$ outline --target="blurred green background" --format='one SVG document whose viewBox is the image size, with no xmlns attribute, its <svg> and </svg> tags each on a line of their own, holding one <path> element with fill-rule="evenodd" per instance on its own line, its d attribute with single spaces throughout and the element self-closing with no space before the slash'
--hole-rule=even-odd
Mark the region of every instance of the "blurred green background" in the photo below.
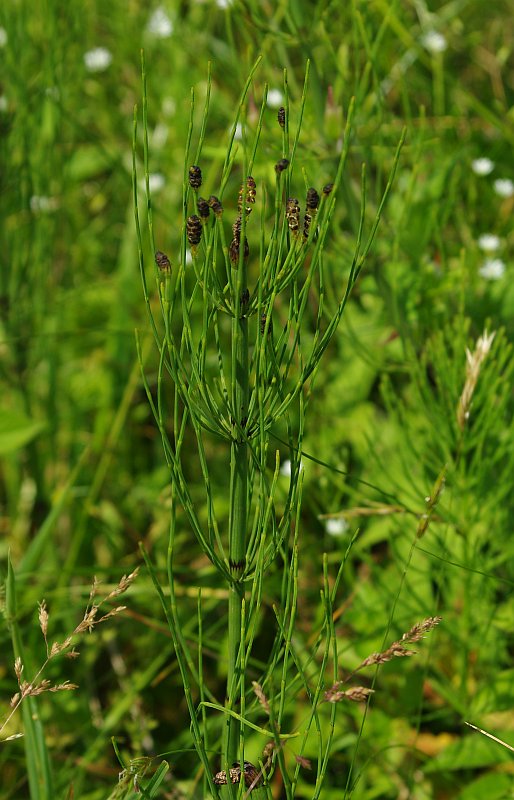
<svg viewBox="0 0 514 800">
<path fill-rule="evenodd" d="M 300 554 L 302 598 L 297 631 L 308 642 L 319 604 L 323 551 L 335 571 L 353 533 L 358 532 L 344 576 L 336 622 L 342 658 L 350 670 L 381 645 L 388 628 L 391 642 L 420 619 L 440 612 L 444 620 L 416 655 L 384 666 L 357 750 L 362 706 L 341 709 L 323 800 L 342 797 L 350 764 L 355 757 L 355 798 L 513 798 L 512 753 L 465 727 L 466 719 L 514 745 L 513 454 L 512 340 L 514 335 L 513 243 L 514 9 L 511 1 L 359 0 L 348 2 L 135 2 L 5 0 L 0 9 L 0 457 L 0 556 L 4 580 L 9 552 L 17 577 L 18 618 L 30 676 L 45 658 L 36 602 L 47 599 L 52 640 L 63 638 L 80 621 L 94 574 L 110 589 L 140 562 L 138 543 L 142 539 L 160 569 L 165 567 L 170 488 L 161 442 L 144 393 L 133 332 L 139 329 L 149 383 L 157 370 L 139 279 L 131 184 L 133 109 L 142 99 L 140 52 L 144 47 L 147 73 L 151 179 L 157 245 L 174 259 L 181 237 L 183 169 L 192 86 L 200 109 L 206 92 L 207 63 L 212 63 L 212 101 L 202 159 L 205 183 L 215 192 L 240 91 L 258 54 L 263 56 L 248 97 L 250 125 L 268 84 L 268 106 L 255 170 L 257 181 L 271 184 L 282 141 L 276 119 L 286 68 L 292 117 L 299 106 L 307 59 L 312 67 L 298 157 L 309 185 L 323 186 L 333 177 L 350 99 L 356 97 L 356 117 L 348 167 L 338 198 L 326 263 L 334 303 L 343 293 L 359 220 L 362 162 L 367 166 L 367 225 L 371 225 L 404 125 L 408 136 L 375 243 L 332 348 L 317 375 L 307 423 L 305 451 L 326 465 L 306 459 Z M 45 694 L 37 702 L 54 773 L 55 797 L 105 798 L 116 791 L 119 768 L 109 737 L 115 736 L 126 759 L 167 753 L 171 768 L 162 797 L 201 797 L 185 702 L 167 628 L 148 577 L 143 572 L 126 597 L 127 612 L 77 644 L 79 659 L 52 663 L 48 677 L 80 684 L 75 693 Z M 222 697 L 225 600 L 183 519 L 176 580 L 186 636 L 196 640 L 196 586 L 204 585 L 205 668 L 212 688 Z M 3 743 L 0 752 L 0 798 L 29 797 L 24 739 Z M 486 328 L 497 333 L 479 376 L 466 426 L 457 425 L 457 408 L 466 378 L 466 354 Z M 8 619 L 0 629 L 0 684 L 7 718 L 9 698 L 17 691 Z M 443 467 L 447 483 L 425 538 L 416 541 L 418 518 Z M 222 493 L 226 455 L 214 441 L 208 457 Z M 297 797 L 312 797 L 309 771 L 303 770 Z M 290 723 L 299 727 L 306 712 L 300 695 Z M 193 456 L 188 467 L 193 494 L 200 470 Z M 264 744 L 255 736 L 248 746 L 255 760 Z M 20 731 L 21 718 L 13 717 L 3 734 Z M 272 621 L 271 592 L 264 618 Z"/>
</svg>

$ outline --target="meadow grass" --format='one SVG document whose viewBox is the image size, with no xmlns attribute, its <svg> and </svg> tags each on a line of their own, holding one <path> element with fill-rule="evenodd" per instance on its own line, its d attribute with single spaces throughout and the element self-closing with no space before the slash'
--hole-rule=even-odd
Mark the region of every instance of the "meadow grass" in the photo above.
<svg viewBox="0 0 514 800">
<path fill-rule="evenodd" d="M 14 660 L 23 653 L 24 680 L 30 680 L 48 657 L 37 604 L 46 599 L 50 642 L 61 642 L 81 624 L 95 574 L 106 597 L 141 563 L 140 541 L 148 562 L 122 601 L 128 608 L 77 644 L 78 659 L 50 659 L 45 675 L 54 685 L 77 684 L 79 689 L 27 696 L 27 711 L 10 720 L 0 749 L 0 797 L 134 798 L 140 796 L 203 798 L 216 791 L 209 776 L 231 768 L 222 755 L 229 644 L 227 609 L 230 587 L 224 559 L 231 508 L 225 442 L 210 436 L 199 459 L 194 428 L 164 415 L 172 393 L 154 420 L 147 395 L 157 399 L 167 368 L 146 313 L 160 313 L 161 297 L 152 262 L 156 248 L 169 254 L 173 270 L 186 265 L 186 241 L 184 190 L 189 165 L 201 163 L 204 186 L 223 188 L 228 246 L 242 175 L 255 173 L 259 201 L 247 224 L 252 257 L 259 261 L 266 243 L 256 231 L 274 212 L 275 163 L 286 156 L 276 105 L 286 105 L 293 132 L 305 99 L 291 182 L 303 208 L 306 189 L 333 181 L 343 146 L 349 151 L 323 248 L 323 281 L 307 293 L 300 343 L 309 354 L 332 319 L 349 284 L 356 242 L 370 236 L 405 126 L 407 137 L 374 241 L 309 391 L 283 430 L 270 428 L 268 479 L 274 490 L 273 523 L 290 512 L 297 550 L 287 546 L 244 599 L 238 631 L 250 629 L 254 647 L 245 656 L 246 682 L 231 719 L 244 722 L 244 758 L 265 768 L 266 731 L 274 735 L 276 769 L 257 791 L 274 798 L 507 798 L 512 792 L 512 753 L 463 724 L 467 720 L 512 745 L 512 428 L 512 214 L 512 21 L 508 3 L 452 2 L 252 3 L 167 3 L 159 20 L 141 3 L 50 3 L 43 7 L 21 2 L 0 7 L 1 228 L 2 556 L 7 593 L 0 643 L 0 677 L 7 720 L 10 699 L 19 689 Z M 162 430 L 175 442 L 179 428 L 183 475 L 200 534 L 211 531 L 214 562 L 193 534 L 187 504 L 180 508 L 162 449 Z M 391 652 L 416 623 L 440 615 L 442 620 L 413 657 L 365 663 L 375 654 Z M 132 184 L 133 106 L 139 106 L 135 155 L 147 302 L 142 298 Z M 245 79 L 261 55 L 244 104 L 248 140 L 233 144 L 243 162 L 226 160 Z M 273 332 L 290 331 L 290 304 L 276 300 Z M 220 363 L 215 349 L 202 363 L 209 381 Z M 145 126 L 142 119 L 141 46 L 146 62 Z M 201 313 L 191 309 L 191 338 L 205 324 Z M 328 696 L 361 688 L 360 702 Z M 342 141 L 354 97 L 352 135 Z M 173 524 L 173 570 L 169 569 L 170 517 Z M 273 724 L 278 712 L 281 734 L 298 734 L 281 742 Z M 301 505 L 290 494 L 301 474 Z M 145 162 L 152 207 L 145 208 Z M 176 318 L 168 334 L 183 340 Z"/>
</svg>

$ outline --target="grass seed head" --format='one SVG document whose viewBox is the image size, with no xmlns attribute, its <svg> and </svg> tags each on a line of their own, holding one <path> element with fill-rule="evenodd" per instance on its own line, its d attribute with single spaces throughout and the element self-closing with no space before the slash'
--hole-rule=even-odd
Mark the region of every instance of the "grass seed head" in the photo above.
<svg viewBox="0 0 514 800">
<path fill-rule="evenodd" d="M 21 676 L 24 668 L 20 657 L 16 657 L 14 666 L 14 670 L 19 684 L 20 682 Z"/>
<path fill-rule="evenodd" d="M 269 717 L 270 711 L 270 707 L 269 702 L 263 690 L 261 685 L 256 681 L 252 681 L 253 690 L 260 704 L 265 711 Z"/>
<path fill-rule="evenodd" d="M 123 575 L 118 584 L 116 588 L 107 595 L 102 602 L 104 602 L 125 592 L 136 579 L 139 573 L 139 566 L 134 571 L 128 575 Z"/>
<path fill-rule="evenodd" d="M 404 633 L 400 640 L 393 642 L 386 650 L 379 653 L 374 653 L 369 656 L 359 665 L 358 669 L 372 665 L 385 663 L 397 657 L 408 657 L 416 655 L 416 651 L 407 648 L 404 644 L 419 641 L 428 632 L 438 625 L 442 618 L 438 616 L 430 617 L 412 627 L 408 632 Z"/>
<path fill-rule="evenodd" d="M 466 348 L 466 380 L 459 401 L 457 411 L 457 422 L 460 430 L 463 431 L 469 417 L 472 399 L 483 362 L 488 354 L 495 336 L 495 332 L 489 335 L 486 329 L 483 334 L 477 341 L 473 352 Z"/>
<path fill-rule="evenodd" d="M 284 107 L 280 107 L 278 110 L 277 115 L 278 122 L 281 128 L 284 129 L 285 127 L 286 116 L 286 112 Z"/>
<path fill-rule="evenodd" d="M 46 641 L 48 629 L 48 621 L 49 617 L 48 612 L 46 606 L 46 602 L 44 599 L 39 605 L 39 612 L 38 617 L 41 630 Z"/>
<path fill-rule="evenodd" d="M 369 696 L 374 693 L 373 689 L 368 688 L 361 686 L 352 687 L 346 690 L 342 690 L 339 688 L 342 682 L 338 682 L 325 692 L 325 700 L 328 702 L 335 703 L 347 700 L 354 702 L 361 702 L 366 701 Z"/>
</svg>

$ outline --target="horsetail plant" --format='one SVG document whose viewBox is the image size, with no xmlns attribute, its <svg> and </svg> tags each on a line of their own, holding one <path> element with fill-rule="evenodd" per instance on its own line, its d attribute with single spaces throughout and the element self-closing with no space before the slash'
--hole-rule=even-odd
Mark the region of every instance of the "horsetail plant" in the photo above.
<svg viewBox="0 0 514 800">
<path fill-rule="evenodd" d="M 304 753 L 308 738 L 314 734 L 318 743 L 314 798 L 320 795 L 333 733 L 322 734 L 321 715 L 329 712 L 334 723 L 337 704 L 327 704 L 323 692 L 338 680 L 337 648 L 331 609 L 344 564 L 330 587 L 326 563 L 322 594 L 323 622 L 309 659 L 301 658 L 295 645 L 294 625 L 297 602 L 302 473 L 301 452 L 309 394 L 319 363 L 335 332 L 372 243 L 391 183 L 392 174 L 368 237 L 364 237 L 365 206 L 362 201 L 360 227 L 344 290 L 330 314 L 325 307 L 324 255 L 338 190 L 349 152 L 354 105 L 350 104 L 339 163 L 320 195 L 314 187 L 307 189 L 303 225 L 299 199 L 290 197 L 306 98 L 308 65 L 295 134 L 290 134 L 288 83 L 284 75 L 285 106 L 278 113 L 279 138 L 270 198 L 266 184 L 273 167 L 257 161 L 259 139 L 267 120 L 265 91 L 253 140 L 243 123 L 241 144 L 235 140 L 236 124 L 244 122 L 246 98 L 258 63 L 252 69 L 240 98 L 217 188 L 204 185 L 201 166 L 208 115 L 211 82 L 209 69 L 206 98 L 196 152 L 192 155 L 194 92 L 184 162 L 182 233 L 178 250 L 167 255 L 156 247 L 149 182 L 148 126 L 145 69 L 143 60 L 143 136 L 149 244 L 154 254 L 159 320 L 147 281 L 137 188 L 137 109 L 134 118 L 133 181 L 140 268 L 146 305 L 159 356 L 156 390 L 142 373 L 146 391 L 162 439 L 171 481 L 172 500 L 167 565 L 169 601 L 147 553 L 143 553 L 169 624 L 189 712 L 193 742 L 204 768 L 204 797 L 269 797 L 268 780 L 278 767 L 287 799 L 294 797 L 301 767 L 308 766 Z M 178 510 L 184 513 L 203 553 L 207 556 L 228 596 L 225 699 L 218 700 L 202 676 L 202 599 L 198 600 L 198 659 L 182 633 L 175 589 L 174 560 Z M 280 597 L 275 607 L 276 631 L 267 662 L 256 661 L 253 648 L 259 622 L 265 580 L 272 569 L 283 572 Z M 185 473 L 185 440 L 193 433 L 205 492 L 206 516 L 201 518 Z M 225 520 L 214 486 L 209 456 L 212 440 L 222 443 L 226 457 L 228 512 Z M 281 508 L 277 502 L 281 458 L 271 445 L 279 433 L 287 438 L 291 468 L 289 490 Z M 286 719 L 291 699 L 299 692 L 306 692 L 312 708 L 300 731 L 286 731 Z M 263 754 L 257 766 L 246 760 L 245 747 L 250 732 L 263 736 Z M 301 337 L 314 301 L 317 305 L 314 335 Z M 298 752 L 292 769 L 286 751 L 292 739 Z M 237 173 L 240 190 L 230 188 Z M 215 190 L 206 200 L 197 194 Z M 392 166 L 394 175 L 401 143 Z M 232 238 L 226 234 L 231 222 Z"/>
</svg>

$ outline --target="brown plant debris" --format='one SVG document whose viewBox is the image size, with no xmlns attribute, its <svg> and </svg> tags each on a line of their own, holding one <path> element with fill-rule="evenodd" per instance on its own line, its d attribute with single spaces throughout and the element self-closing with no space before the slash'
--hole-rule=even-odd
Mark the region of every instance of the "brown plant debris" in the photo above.
<svg viewBox="0 0 514 800">
<path fill-rule="evenodd" d="M 241 774 L 241 766 L 235 761 L 229 771 L 229 779 L 227 779 L 226 771 L 222 770 L 214 775 L 214 783 L 217 785 L 227 785 L 229 781 L 233 784 L 236 784 L 240 782 Z M 261 783 L 262 783 L 262 773 L 250 762 L 245 760 L 244 763 L 244 770 L 243 770 L 245 785 L 248 788 L 253 788 Z"/>
<path fill-rule="evenodd" d="M 295 755 L 295 759 L 298 764 L 304 768 L 307 769 L 311 770 L 312 768 L 312 764 L 310 759 L 304 757 L 299 755 Z"/>
</svg>

